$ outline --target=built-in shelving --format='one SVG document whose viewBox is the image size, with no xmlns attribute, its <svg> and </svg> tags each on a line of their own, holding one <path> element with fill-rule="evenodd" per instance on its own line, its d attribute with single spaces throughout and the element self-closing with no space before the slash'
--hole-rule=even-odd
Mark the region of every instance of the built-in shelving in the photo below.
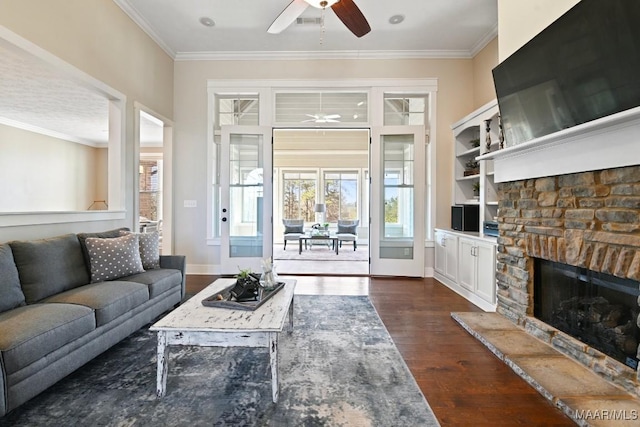
<svg viewBox="0 0 640 427">
<path fill-rule="evenodd" d="M 453 196 L 454 204 L 480 204 L 479 230 L 482 230 L 483 221 L 490 221 L 497 217 L 497 187 L 494 181 L 495 172 L 492 160 L 480 160 L 476 158 L 499 150 L 498 116 L 498 108 L 495 99 L 452 125 L 455 146 Z M 465 175 L 465 171 L 470 169 L 477 162 L 477 173 Z M 490 141 L 489 148 L 487 148 L 487 125 L 486 120 L 491 120 L 488 133 Z"/>
</svg>

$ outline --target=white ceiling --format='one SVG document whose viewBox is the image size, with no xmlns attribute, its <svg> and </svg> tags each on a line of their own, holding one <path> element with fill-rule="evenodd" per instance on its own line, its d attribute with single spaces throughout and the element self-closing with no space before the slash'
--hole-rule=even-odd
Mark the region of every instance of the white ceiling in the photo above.
<svg viewBox="0 0 640 427">
<path fill-rule="evenodd" d="M 169 54 L 176 59 L 225 59 L 266 57 L 283 58 L 317 56 L 360 57 L 471 57 L 497 35 L 497 0 L 354 0 L 371 25 L 371 32 L 360 38 L 356 37 L 342 24 L 330 8 L 325 11 L 325 32 L 320 45 L 321 25 L 299 25 L 295 23 L 280 34 L 267 34 L 267 28 L 292 0 L 113 0 Z M 301 17 L 310 18 L 320 17 L 323 11 L 309 6 Z M 403 15 L 405 20 L 393 26 L 388 20 L 395 15 Z M 203 16 L 215 21 L 215 26 L 207 27 L 199 22 Z"/>
<path fill-rule="evenodd" d="M 325 31 L 320 45 L 321 29 L 319 25 L 302 26 L 294 24 L 279 34 L 268 34 L 266 30 L 291 0 L 113 0 L 175 60 L 192 59 L 296 58 L 317 57 L 357 58 L 380 57 L 392 58 L 407 57 L 472 57 L 497 35 L 497 0 L 355 0 L 371 26 L 372 31 L 361 38 L 355 37 L 328 8 L 325 12 Z M 78 84 L 43 61 L 0 39 L 0 123 L 22 127 L 90 145 L 99 146 L 106 144 L 108 137 L 108 102 L 105 96 Z M 142 145 L 157 146 L 161 144 L 162 124 L 143 116 L 140 123 Z M 308 18 L 321 17 L 321 10 L 309 6 L 302 16 Z M 388 19 L 397 14 L 404 16 L 404 21 L 397 25 L 390 24 Z M 214 27 L 206 27 L 199 22 L 203 16 L 215 21 Z"/>
</svg>

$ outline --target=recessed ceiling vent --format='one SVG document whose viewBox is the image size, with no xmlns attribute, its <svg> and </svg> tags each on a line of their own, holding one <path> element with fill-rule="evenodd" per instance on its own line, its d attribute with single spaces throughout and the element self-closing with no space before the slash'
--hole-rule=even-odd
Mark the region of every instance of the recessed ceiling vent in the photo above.
<svg viewBox="0 0 640 427">
<path fill-rule="evenodd" d="M 319 17 L 300 17 L 296 18 L 296 25 L 316 26 L 320 26 L 321 24 L 321 18 Z"/>
</svg>

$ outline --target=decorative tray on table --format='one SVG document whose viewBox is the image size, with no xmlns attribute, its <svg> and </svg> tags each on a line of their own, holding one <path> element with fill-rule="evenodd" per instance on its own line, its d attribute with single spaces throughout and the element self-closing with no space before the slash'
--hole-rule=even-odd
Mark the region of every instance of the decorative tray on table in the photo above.
<svg viewBox="0 0 640 427">
<path fill-rule="evenodd" d="M 274 288 L 270 289 L 263 289 L 258 286 L 254 292 L 248 292 L 244 289 L 238 290 L 239 285 L 237 282 L 232 285 L 224 289 L 220 292 L 202 300 L 203 305 L 209 307 L 213 307 L 252 311 L 257 309 L 285 286 L 285 282 L 278 282 Z"/>
</svg>

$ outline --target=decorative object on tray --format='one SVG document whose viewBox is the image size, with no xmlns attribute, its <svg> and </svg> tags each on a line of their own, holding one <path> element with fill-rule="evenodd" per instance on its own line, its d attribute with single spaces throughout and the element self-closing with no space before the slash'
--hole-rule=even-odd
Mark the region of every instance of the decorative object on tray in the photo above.
<svg viewBox="0 0 640 427">
<path fill-rule="evenodd" d="M 202 304 L 206 306 L 248 310 L 255 310 L 260 306 L 284 286 L 284 282 L 279 282 L 275 270 L 272 257 L 262 259 L 262 274 L 252 273 L 250 268 L 240 270 L 236 277 L 236 282 L 219 293 L 203 300 Z"/>
<path fill-rule="evenodd" d="M 479 174 L 479 162 L 473 159 L 469 159 L 466 163 L 465 165 L 465 169 L 463 173 L 463 176 L 468 176 L 475 175 Z"/>
<path fill-rule="evenodd" d="M 259 284 L 262 289 L 268 291 L 273 290 L 278 284 L 277 272 L 276 274 L 275 269 L 272 257 L 268 257 L 261 261 L 263 273 L 260 277 Z"/>
<path fill-rule="evenodd" d="M 500 115 L 498 115 L 499 138 L 499 149 L 503 149 L 504 147 L 505 140 L 502 121 Z"/>
<path fill-rule="evenodd" d="M 491 151 L 491 137 L 490 133 L 491 127 L 490 127 L 492 119 L 485 120 L 486 129 L 485 127 L 486 132 L 486 136 L 485 140 L 486 150 L 487 153 Z"/>
<path fill-rule="evenodd" d="M 250 269 L 241 269 L 239 274 L 236 277 L 236 282 L 230 292 L 231 295 L 237 302 L 254 301 L 258 300 L 258 292 L 260 276 L 252 273 Z"/>
<path fill-rule="evenodd" d="M 237 283 L 226 288 L 219 293 L 202 300 L 202 305 L 209 307 L 213 307 L 252 311 L 257 309 L 285 286 L 285 282 L 278 282 L 275 287 L 269 290 L 261 288 L 258 284 L 255 299 L 239 301 L 235 299 L 233 292 L 237 285 Z"/>
</svg>

